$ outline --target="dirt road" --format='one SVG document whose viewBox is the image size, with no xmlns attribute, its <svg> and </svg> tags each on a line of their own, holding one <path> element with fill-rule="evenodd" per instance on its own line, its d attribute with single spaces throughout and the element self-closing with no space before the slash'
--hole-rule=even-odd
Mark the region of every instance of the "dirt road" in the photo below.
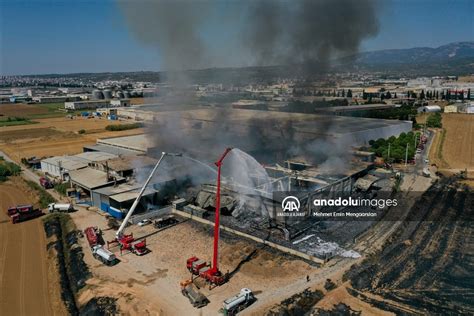
<svg viewBox="0 0 474 316">
<path fill-rule="evenodd" d="M 30 197 L 18 187 L 10 182 L 0 184 L 0 311 L 0 315 L 60 315 L 65 312 L 58 291 L 52 291 L 59 282 L 48 266 L 45 237 L 40 218 L 17 224 L 11 224 L 4 210 L 9 206 L 19 204 L 28 204 L 32 202 Z M 51 294 L 53 292 L 57 295 Z"/>
</svg>

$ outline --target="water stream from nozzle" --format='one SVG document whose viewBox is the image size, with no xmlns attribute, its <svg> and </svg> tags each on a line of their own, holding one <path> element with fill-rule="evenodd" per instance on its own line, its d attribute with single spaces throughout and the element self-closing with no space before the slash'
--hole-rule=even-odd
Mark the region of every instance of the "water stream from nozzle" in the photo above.
<svg viewBox="0 0 474 316">
<path fill-rule="evenodd" d="M 213 172 L 213 173 L 217 173 L 217 171 L 209 165 L 201 161 L 191 157 L 184 155 L 182 155 L 182 157 L 192 161 L 201 165 L 205 167 L 209 170 Z"/>
</svg>

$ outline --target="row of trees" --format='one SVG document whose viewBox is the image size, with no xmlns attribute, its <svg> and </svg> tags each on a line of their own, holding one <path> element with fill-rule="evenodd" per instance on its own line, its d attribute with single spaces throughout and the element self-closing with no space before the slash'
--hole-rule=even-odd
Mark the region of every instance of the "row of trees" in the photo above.
<svg viewBox="0 0 474 316">
<path fill-rule="evenodd" d="M 407 145 L 408 143 L 408 159 L 411 160 L 415 156 L 416 150 L 415 143 L 418 144 L 420 133 L 409 132 L 407 133 L 401 133 L 398 137 L 392 136 L 387 139 L 379 138 L 381 139 L 373 140 L 369 141 L 369 145 L 371 146 L 370 150 L 375 153 L 375 155 L 379 157 L 383 157 L 387 161 L 392 161 L 399 162 L 404 161 L 406 156 Z"/>
</svg>

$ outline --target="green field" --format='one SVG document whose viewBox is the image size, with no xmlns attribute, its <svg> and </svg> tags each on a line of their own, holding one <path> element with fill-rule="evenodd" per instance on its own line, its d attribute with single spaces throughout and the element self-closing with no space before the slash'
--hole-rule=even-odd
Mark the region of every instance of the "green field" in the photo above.
<svg viewBox="0 0 474 316">
<path fill-rule="evenodd" d="M 29 119 L 22 117 L 18 117 L 14 116 L 16 117 L 8 117 L 0 119 L 0 127 L 6 126 L 10 126 L 25 125 L 38 123 L 36 122 L 30 121 Z"/>
</svg>

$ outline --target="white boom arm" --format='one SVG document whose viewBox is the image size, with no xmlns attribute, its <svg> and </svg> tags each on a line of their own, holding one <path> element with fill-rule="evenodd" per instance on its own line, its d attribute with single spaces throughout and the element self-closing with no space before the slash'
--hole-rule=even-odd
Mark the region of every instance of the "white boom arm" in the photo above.
<svg viewBox="0 0 474 316">
<path fill-rule="evenodd" d="M 148 185 L 155 173 L 163 159 L 166 155 L 171 156 L 181 156 L 181 154 L 177 154 L 162 152 L 162 154 L 160 158 L 154 167 L 146 181 L 140 191 L 139 194 L 135 200 L 127 214 L 118 230 L 117 229 L 116 236 L 117 238 L 121 237 L 126 226 L 130 218 L 133 214 L 140 200 Z"/>
</svg>

